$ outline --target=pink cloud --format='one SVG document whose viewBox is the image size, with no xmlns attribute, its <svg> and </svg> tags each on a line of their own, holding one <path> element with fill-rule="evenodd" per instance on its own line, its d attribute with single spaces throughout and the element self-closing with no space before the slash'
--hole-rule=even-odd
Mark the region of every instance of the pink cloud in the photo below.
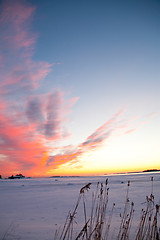
<svg viewBox="0 0 160 240">
<path fill-rule="evenodd" d="M 78 157 L 82 156 L 85 153 L 89 151 L 95 150 L 103 146 L 103 144 L 106 140 L 111 138 L 114 133 L 122 130 L 121 123 L 121 121 L 119 121 L 119 117 L 121 116 L 124 111 L 123 109 L 115 114 L 107 121 L 95 131 L 83 142 L 77 146 L 76 147 L 70 146 L 65 147 L 58 150 L 63 153 L 62 154 L 60 153 L 50 157 L 47 162 L 47 167 L 49 167 L 53 169 L 56 168 L 61 165 L 67 163 L 74 163 L 78 161 Z"/>
<path fill-rule="evenodd" d="M 137 130 L 135 129 L 129 129 L 131 130 L 127 130 L 125 133 L 125 134 L 129 134 Z"/>
<path fill-rule="evenodd" d="M 153 112 L 149 114 L 148 113 L 148 118 L 152 118 L 156 116 L 160 113 L 160 111 L 156 111 L 154 112 Z"/>
<path fill-rule="evenodd" d="M 139 118 L 137 116 L 133 117 L 127 121 L 122 118 L 121 119 L 123 112 L 124 114 L 124 109 L 122 109 L 122 110 L 113 115 L 112 117 L 96 130 L 90 135 L 87 137 L 85 141 L 74 147 L 75 146 L 68 146 L 57 149 L 55 150 L 58 151 L 59 149 L 59 153 L 49 157 L 46 164 L 50 169 L 55 169 L 64 164 L 67 163 L 71 165 L 79 162 L 79 158 L 83 156 L 83 154 L 88 152 L 91 151 L 96 150 L 102 147 L 105 141 L 110 140 L 113 136 L 117 136 L 125 134 L 130 134 L 134 132 L 138 129 L 138 126 L 140 126 L 147 123 L 148 122 L 142 122 L 138 123 L 137 127 L 131 128 L 130 127 L 131 124 Z"/>
<path fill-rule="evenodd" d="M 46 63 L 48 62 L 43 62 L 35 63 L 31 62 L 31 63 L 27 65 L 28 69 L 28 75 L 30 76 L 28 76 L 32 83 L 33 88 L 37 88 L 39 86 L 39 82 L 43 80 L 44 80 L 47 75 L 51 70 L 52 64 Z"/>
<path fill-rule="evenodd" d="M 29 23 L 32 17 L 35 10 L 35 7 L 27 5 L 26 5 L 25 1 L 19 1 L 15 0 L 15 1 L 10 0 L 6 0 L 2 2 L 2 13 L 0 19 L 0 23 L 5 29 L 3 32 L 3 39 L 9 43 L 10 43 L 15 47 L 20 48 L 24 47 L 25 48 L 31 47 L 35 42 L 36 36 L 32 34 L 30 34 L 29 29 Z"/>
<path fill-rule="evenodd" d="M 38 88 L 40 83 L 47 75 L 51 70 L 52 64 L 42 61 L 37 62 L 33 61 L 32 57 L 33 53 L 33 49 L 36 39 L 37 34 L 32 32 L 30 27 L 32 18 L 35 11 L 35 7 L 31 6 L 24 1 L 17 1 L 7 0 L 3 1 L 1 14 L 0 18 L 1 32 L 1 38 L 0 61 L 0 65 L 4 66 L 1 72 L 0 81 L 0 85 L 3 90 L 4 94 L 12 91 L 12 88 L 8 88 L 9 85 L 17 84 L 15 87 L 17 88 L 26 87 L 30 89 Z"/>
<path fill-rule="evenodd" d="M 26 110 L 26 115 L 30 124 L 34 124 L 35 128 L 36 127 L 37 131 L 40 131 L 43 136 L 47 139 L 61 138 L 62 135 L 64 135 L 63 128 L 62 126 L 65 118 L 64 115 L 67 111 L 66 110 L 66 106 L 64 105 L 63 94 L 61 91 L 54 91 L 56 92 L 41 95 L 33 96 L 29 98 L 27 103 Z"/>
<path fill-rule="evenodd" d="M 45 164 L 49 157 L 50 152 L 54 150 L 54 148 L 49 147 L 48 143 L 54 143 L 60 140 L 63 133 L 63 117 L 61 120 L 61 113 L 62 98 L 61 93 L 56 92 L 48 95 L 44 98 L 44 96 L 38 96 L 29 101 L 27 109 L 29 111 L 21 114 L 21 122 L 17 121 L 17 117 L 14 118 L 11 114 L 8 117 L 5 111 L 6 108 L 1 112 L 0 117 L 0 125 L 4 127 L 0 127 L 0 151 L 1 155 L 5 156 L 4 161 L 0 161 L 0 168 L 3 174 L 12 174 L 7 167 L 8 164 L 12 166 L 12 171 L 21 171 L 27 174 L 37 175 L 44 174 L 47 169 Z M 24 124 L 24 121 L 27 116 L 29 121 Z M 4 114 L 2 113 L 4 110 Z"/>
<path fill-rule="evenodd" d="M 12 119 L 8 118 L 2 114 L 0 114 L 0 125 L 3 126 L 0 130 L 0 151 L 5 157 L 5 165 L 3 161 L 0 161 L 1 169 L 4 173 L 8 171 L 8 170 L 7 166 L 11 164 L 13 166 L 14 164 L 14 168 L 11 170 L 17 169 L 21 169 L 25 170 L 23 164 L 24 163 L 26 159 L 26 164 L 27 166 L 32 163 L 32 167 L 35 163 L 35 158 L 37 154 L 38 156 L 37 148 L 35 148 L 35 144 L 34 144 L 33 140 L 31 140 L 32 135 L 30 135 L 31 131 L 31 127 L 25 126 L 17 126 L 13 123 Z M 37 143 L 38 149 L 40 144 L 41 143 Z M 33 145 L 34 147 L 34 154 L 33 151 Z M 26 158 L 28 157 L 28 161 Z M 27 169 L 30 170 L 30 168 Z"/>
<path fill-rule="evenodd" d="M 70 108 L 76 100 L 72 99 L 64 104 L 63 95 L 62 91 L 49 90 L 45 92 L 38 94 L 38 91 L 34 92 L 40 87 L 47 75 L 51 70 L 52 64 L 42 61 L 34 61 L 32 57 L 33 55 L 33 49 L 36 39 L 37 34 L 31 32 L 30 24 L 35 10 L 36 9 L 22 0 L 16 1 L 5 0 L 1 7 L 0 26 L 1 24 L 0 57 L 0 66 L 1 70 L 0 79 L 0 127 L 0 170 L 7 175 L 11 174 L 15 171 L 21 171 L 28 174 L 36 175 L 45 174 L 46 168 L 45 163 L 49 157 L 50 151 L 54 149 L 50 149 L 49 145 L 61 140 L 67 134 L 64 130 L 64 124 Z"/>
</svg>

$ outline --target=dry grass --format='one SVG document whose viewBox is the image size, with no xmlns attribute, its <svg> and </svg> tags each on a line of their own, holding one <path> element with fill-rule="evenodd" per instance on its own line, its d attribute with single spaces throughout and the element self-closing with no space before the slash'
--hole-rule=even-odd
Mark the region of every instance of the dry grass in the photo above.
<svg viewBox="0 0 160 240">
<path fill-rule="evenodd" d="M 69 212 L 62 230 L 56 231 L 55 233 L 54 240 L 73 240 L 71 239 L 80 240 L 110 240 L 108 239 L 125 240 L 131 239 L 140 240 L 160 240 L 160 226 L 158 221 L 159 211 L 159 205 L 155 205 L 154 201 L 153 188 L 153 178 L 151 178 L 151 194 L 146 199 L 146 208 L 142 209 L 141 216 L 138 226 L 137 230 L 134 237 L 130 238 L 130 232 L 132 225 L 134 213 L 134 203 L 129 201 L 129 192 L 130 182 L 128 181 L 125 204 L 123 212 L 120 216 L 120 222 L 119 229 L 118 233 L 116 237 L 110 234 L 110 229 L 112 222 L 112 218 L 115 206 L 114 202 L 109 215 L 107 217 L 107 209 L 109 193 L 108 180 L 104 183 L 97 183 L 96 190 L 92 194 L 92 202 L 90 208 L 90 213 L 88 214 L 87 202 L 86 193 L 90 189 L 91 183 L 89 183 L 82 188 L 80 190 L 77 202 L 72 212 Z M 77 227 L 76 219 L 78 212 L 79 205 L 81 205 L 81 212 L 83 208 L 84 223 L 79 232 L 76 231 L 76 225 Z"/>
</svg>

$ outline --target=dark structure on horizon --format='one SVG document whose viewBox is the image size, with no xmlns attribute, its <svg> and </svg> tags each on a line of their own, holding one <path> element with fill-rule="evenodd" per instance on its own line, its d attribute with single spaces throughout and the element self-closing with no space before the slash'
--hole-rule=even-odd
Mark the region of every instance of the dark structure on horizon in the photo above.
<svg viewBox="0 0 160 240">
<path fill-rule="evenodd" d="M 10 179 L 21 179 L 26 177 L 21 174 L 18 174 L 14 176 L 15 175 L 13 175 L 7 178 Z"/>
</svg>

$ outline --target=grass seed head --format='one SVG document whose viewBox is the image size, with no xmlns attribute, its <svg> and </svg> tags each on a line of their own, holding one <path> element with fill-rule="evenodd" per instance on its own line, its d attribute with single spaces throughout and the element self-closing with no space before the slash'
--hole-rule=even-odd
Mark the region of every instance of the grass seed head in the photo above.
<svg viewBox="0 0 160 240">
<path fill-rule="evenodd" d="M 83 194 L 86 189 L 88 191 L 90 188 L 91 183 L 88 183 L 88 184 L 81 188 L 80 191 L 80 195 L 82 192 Z"/>
<path fill-rule="evenodd" d="M 105 184 L 107 185 L 108 183 L 108 179 L 107 177 Z"/>
</svg>

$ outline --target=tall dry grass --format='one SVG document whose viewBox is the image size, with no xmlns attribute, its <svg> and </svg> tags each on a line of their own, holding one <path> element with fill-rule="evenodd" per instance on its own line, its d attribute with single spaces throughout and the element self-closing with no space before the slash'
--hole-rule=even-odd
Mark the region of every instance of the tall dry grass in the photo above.
<svg viewBox="0 0 160 240">
<path fill-rule="evenodd" d="M 153 178 L 151 178 L 151 192 L 150 196 L 146 197 L 146 207 L 142 210 L 141 215 L 135 236 L 130 235 L 130 230 L 131 231 L 134 213 L 134 203 L 130 201 L 129 197 L 129 193 L 130 181 L 128 181 L 127 188 L 125 203 L 124 207 L 123 212 L 120 216 L 119 230 L 116 236 L 110 232 L 112 221 L 112 219 L 115 207 L 115 203 L 114 202 L 109 215 L 107 217 L 107 208 L 109 197 L 108 179 L 103 183 L 98 182 L 95 190 L 92 194 L 92 199 L 90 208 L 90 212 L 88 215 L 86 192 L 90 190 L 91 183 L 89 183 L 80 189 L 79 195 L 75 206 L 72 212 L 69 212 L 65 222 L 62 230 L 56 230 L 54 240 L 73 240 L 71 239 L 80 240 L 108 240 L 112 239 L 121 240 L 134 240 L 160 240 L 160 234 L 159 211 L 159 205 L 154 203 L 153 184 Z M 77 233 L 76 227 L 77 225 L 76 219 L 78 214 L 78 209 L 81 204 L 80 212 L 83 209 L 84 224 L 83 225 Z"/>
</svg>

